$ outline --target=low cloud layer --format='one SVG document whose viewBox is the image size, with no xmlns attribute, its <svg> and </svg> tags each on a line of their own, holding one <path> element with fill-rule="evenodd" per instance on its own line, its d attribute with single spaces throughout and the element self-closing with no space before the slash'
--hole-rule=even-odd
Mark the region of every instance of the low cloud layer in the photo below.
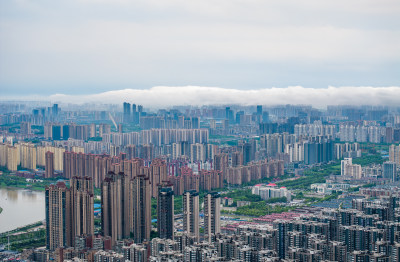
<svg viewBox="0 0 400 262">
<path fill-rule="evenodd" d="M 306 88 L 299 86 L 295 86 L 284 88 L 274 88 L 251 90 L 228 89 L 216 87 L 184 86 L 177 87 L 158 86 L 148 89 L 128 89 L 112 91 L 90 95 L 69 95 L 57 94 L 46 97 L 42 96 L 38 97 L 29 97 L 23 98 L 28 100 L 37 99 L 61 103 L 75 103 L 73 104 L 95 103 L 120 104 L 125 101 L 155 108 L 166 107 L 177 105 L 219 105 L 230 104 L 253 105 L 258 104 L 267 105 L 290 104 L 305 104 L 312 105 L 319 108 L 323 108 L 329 105 L 376 105 L 399 106 L 400 96 L 400 87 L 395 86 L 391 87 L 331 87 L 319 89 L 313 88 Z"/>
</svg>

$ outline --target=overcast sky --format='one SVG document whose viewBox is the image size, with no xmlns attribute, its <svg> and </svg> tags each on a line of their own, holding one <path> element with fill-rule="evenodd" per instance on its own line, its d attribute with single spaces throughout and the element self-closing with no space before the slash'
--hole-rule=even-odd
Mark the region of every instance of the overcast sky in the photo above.
<svg viewBox="0 0 400 262">
<path fill-rule="evenodd" d="M 301 86 L 305 88 L 324 89 L 328 93 L 328 87 L 333 85 L 344 92 L 343 86 L 392 87 L 385 89 L 385 96 L 397 95 L 400 84 L 400 0 L 275 0 L 222 0 L 159 0 L 136 1 L 128 0 L 33 0 L 0 0 L 0 96 L 36 95 L 47 96 L 56 94 L 77 95 L 97 94 L 105 91 L 128 89 L 144 89 L 161 90 L 157 86 L 183 87 L 187 86 L 214 87 L 244 90 L 257 90 L 275 87 L 290 90 L 289 86 Z"/>
</svg>

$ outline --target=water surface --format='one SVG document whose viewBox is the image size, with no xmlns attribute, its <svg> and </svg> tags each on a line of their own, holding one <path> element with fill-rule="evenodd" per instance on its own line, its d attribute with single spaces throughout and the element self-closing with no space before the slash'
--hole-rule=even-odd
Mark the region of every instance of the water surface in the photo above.
<svg viewBox="0 0 400 262">
<path fill-rule="evenodd" d="M 45 192 L 32 191 L 23 189 L 10 189 L 0 188 L 0 207 L 4 208 L 0 216 L 0 233 L 7 231 L 35 222 L 40 221 L 45 219 Z"/>
</svg>

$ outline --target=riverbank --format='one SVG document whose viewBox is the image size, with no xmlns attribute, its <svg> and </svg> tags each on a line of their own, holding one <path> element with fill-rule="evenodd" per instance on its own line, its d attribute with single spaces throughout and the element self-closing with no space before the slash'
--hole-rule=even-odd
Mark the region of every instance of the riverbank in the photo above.
<svg viewBox="0 0 400 262">
<path fill-rule="evenodd" d="M 41 191 L 41 192 L 45 191 L 46 186 L 53 184 L 57 182 L 57 180 L 62 179 L 61 177 L 55 178 L 47 178 L 33 179 L 29 179 L 22 177 L 20 177 L 14 174 L 3 174 L 0 178 L 0 188 L 13 189 L 26 189 L 34 191 Z"/>
<path fill-rule="evenodd" d="M 21 227 L 2 233 L 0 233 L 0 245 L 6 245 L 10 244 L 10 250 L 19 251 L 19 252 L 26 248 L 34 248 L 41 247 L 45 245 L 45 227 L 42 221 L 40 221 Z"/>
<path fill-rule="evenodd" d="M 30 224 L 15 228 L 15 229 L 0 233 L 0 239 L 5 236 L 12 235 L 16 235 L 20 233 L 33 231 L 36 229 L 41 227 L 42 225 L 44 229 L 44 225 L 42 221 L 38 221 Z"/>
<path fill-rule="evenodd" d="M 19 187 L 21 186 L 6 186 L 0 185 L 0 189 L 18 190 L 26 190 L 38 192 L 43 192 L 45 191 L 45 187 L 37 187 L 23 186 Z"/>
</svg>

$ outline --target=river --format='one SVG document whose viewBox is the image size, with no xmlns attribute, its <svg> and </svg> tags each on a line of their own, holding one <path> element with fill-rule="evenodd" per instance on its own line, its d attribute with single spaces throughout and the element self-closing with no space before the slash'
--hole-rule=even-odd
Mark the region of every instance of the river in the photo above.
<svg viewBox="0 0 400 262">
<path fill-rule="evenodd" d="M 10 189 L 0 188 L 0 207 L 4 208 L 0 216 L 0 233 L 14 229 L 35 222 L 40 221 L 45 219 L 45 192 L 32 191 L 23 189 Z"/>
</svg>

